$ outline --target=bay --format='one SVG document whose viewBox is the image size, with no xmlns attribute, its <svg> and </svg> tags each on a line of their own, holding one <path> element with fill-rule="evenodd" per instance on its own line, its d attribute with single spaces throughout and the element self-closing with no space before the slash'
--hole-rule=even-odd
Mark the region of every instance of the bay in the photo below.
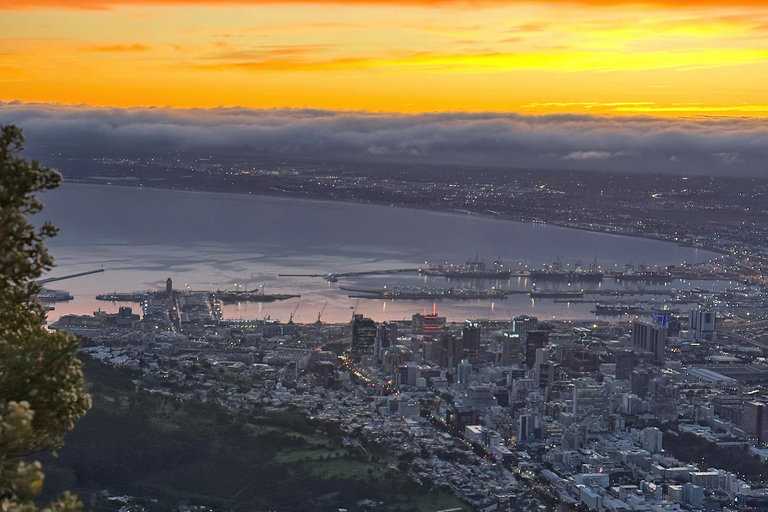
<svg viewBox="0 0 768 512">
<path fill-rule="evenodd" d="M 685 262 L 695 263 L 717 257 L 715 253 L 666 242 L 564 228 L 540 223 L 524 223 L 471 215 L 353 203 L 242 194 L 232 194 L 118 186 L 64 183 L 61 187 L 41 195 L 46 207 L 38 218 L 52 221 L 61 231 L 49 244 L 58 264 L 49 276 L 75 273 L 102 267 L 106 272 L 51 284 L 51 288 L 69 290 L 75 297 L 74 301 L 56 304 L 48 319 L 53 320 L 67 313 L 89 314 L 98 308 L 114 312 L 119 305 L 95 300 L 95 294 L 161 289 L 170 276 L 176 289 L 207 290 L 265 287 L 266 293 L 300 293 L 302 298 L 272 303 L 231 305 L 224 307 L 225 318 L 271 318 L 286 321 L 295 309 L 294 322 L 314 322 L 326 303 L 323 322 L 347 322 L 354 310 L 378 321 L 403 319 L 433 307 L 430 301 L 393 301 L 353 299 L 338 286 L 377 289 L 387 286 L 431 288 L 489 288 L 530 289 L 533 285 L 526 279 L 451 283 L 442 278 L 409 274 L 348 277 L 335 284 L 309 277 L 277 277 L 281 273 L 319 274 L 420 267 L 427 262 L 460 264 L 477 256 L 490 264 L 499 258 L 510 268 L 539 268 L 556 260 L 571 266 L 580 261 L 586 266 L 596 260 L 601 267 L 622 270 L 628 262 L 660 267 Z M 544 319 L 570 319 L 593 318 L 591 304 L 563 304 L 548 300 L 533 301 L 526 295 L 514 295 L 502 301 L 441 301 L 436 308 L 452 322 L 470 318 L 507 319 L 513 315 L 528 314 Z M 563 283 L 564 289 L 617 285 L 603 284 Z M 681 288 L 701 285 L 676 281 L 669 286 Z M 637 288 L 637 283 L 623 287 Z"/>
</svg>

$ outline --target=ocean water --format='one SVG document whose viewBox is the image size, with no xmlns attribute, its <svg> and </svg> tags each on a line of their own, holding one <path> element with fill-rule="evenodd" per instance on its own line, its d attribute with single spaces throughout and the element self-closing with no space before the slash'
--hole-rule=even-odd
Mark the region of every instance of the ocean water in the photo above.
<svg viewBox="0 0 768 512">
<path fill-rule="evenodd" d="M 45 208 L 38 218 L 52 221 L 61 231 L 48 242 L 58 266 L 48 274 L 52 277 L 104 267 L 103 273 L 52 283 L 49 288 L 68 290 L 76 300 L 57 304 L 49 314 L 50 321 L 69 313 L 88 314 L 98 309 L 114 311 L 121 305 L 94 300 L 96 294 L 161 289 L 169 276 L 177 289 L 203 290 L 264 288 L 267 293 L 300 293 L 302 298 L 270 303 L 226 305 L 225 318 L 271 318 L 286 321 L 295 310 L 294 322 L 314 322 L 326 303 L 323 322 L 346 322 L 354 309 L 379 321 L 402 319 L 434 307 L 431 301 L 387 301 L 350 298 L 339 286 L 372 289 L 392 286 L 430 288 L 487 288 L 532 289 L 528 279 L 452 282 L 442 278 L 405 274 L 349 277 L 334 283 L 311 277 L 277 277 L 281 273 L 322 274 L 419 267 L 428 262 L 461 264 L 477 256 L 489 264 L 500 258 L 511 269 L 537 268 L 558 260 L 565 266 L 581 261 L 586 267 L 595 260 L 603 268 L 622 270 L 628 262 L 656 266 L 704 261 L 718 256 L 714 253 L 664 242 L 563 228 L 545 224 L 514 222 L 473 215 L 427 211 L 365 204 L 251 195 L 64 183 L 60 188 L 43 194 Z M 533 301 L 526 295 L 514 295 L 502 301 L 440 301 L 436 308 L 451 321 L 469 318 L 507 319 L 521 313 L 545 319 L 569 319 L 592 318 L 592 305 L 557 303 L 550 299 Z M 633 288 L 654 286 L 635 284 L 618 285 L 606 280 L 602 283 L 561 283 L 560 287 L 571 289 L 594 287 Z M 675 281 L 667 287 L 722 287 L 726 284 Z"/>
</svg>

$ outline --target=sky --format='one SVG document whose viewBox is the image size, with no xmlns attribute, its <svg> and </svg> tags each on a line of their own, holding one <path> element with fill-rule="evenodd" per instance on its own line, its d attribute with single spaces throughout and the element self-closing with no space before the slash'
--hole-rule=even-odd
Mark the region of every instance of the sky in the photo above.
<svg viewBox="0 0 768 512">
<path fill-rule="evenodd" d="M 192 139 L 210 145 L 212 141 L 198 135 L 223 123 L 247 145 L 284 148 L 289 142 L 274 138 L 290 126 L 288 137 L 311 133 L 313 138 L 295 147 L 304 147 L 330 136 L 372 157 L 397 153 L 425 157 L 456 143 L 465 145 L 468 162 L 490 148 L 502 163 L 519 157 L 525 165 L 684 172 L 760 174 L 768 154 L 763 120 L 768 114 L 768 8 L 762 0 L 598 0 L 564 1 L 466 0 L 270 0 L 0 0 L 0 123 L 41 121 L 69 127 L 76 120 L 91 132 L 132 133 L 149 126 L 188 146 Z M 55 129 L 38 125 L 34 129 L 45 130 L 51 144 Z M 317 119 L 304 113 L 325 112 Z M 148 125 L 136 124 L 149 115 Z"/>
<path fill-rule="evenodd" d="M 430 0 L 275 1 L 253 0 L 0 0 L 0 100 L 119 106 L 306 108 L 402 112 L 462 111 L 497 111 L 533 114 L 562 113 L 765 116 L 768 111 L 765 84 L 768 80 L 768 8 L 760 0 L 660 0 L 646 4 L 622 0 L 542 1 L 484 0 L 470 1 Z"/>
</svg>

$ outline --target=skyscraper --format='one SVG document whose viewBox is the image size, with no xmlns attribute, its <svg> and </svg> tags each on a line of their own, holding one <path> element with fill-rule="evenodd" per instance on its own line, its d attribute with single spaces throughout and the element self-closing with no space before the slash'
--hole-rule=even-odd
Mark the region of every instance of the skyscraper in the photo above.
<svg viewBox="0 0 768 512">
<path fill-rule="evenodd" d="M 468 385 L 473 368 L 471 362 L 465 359 L 457 365 L 456 383 L 464 387 Z"/>
<path fill-rule="evenodd" d="M 620 350 L 615 353 L 616 365 L 615 375 L 617 379 L 626 380 L 630 380 L 635 364 L 635 355 L 633 351 L 629 350 Z"/>
<path fill-rule="evenodd" d="M 691 338 L 697 340 L 702 340 L 713 341 L 716 328 L 716 316 L 714 312 L 694 309 L 689 312 L 689 333 Z"/>
<path fill-rule="evenodd" d="M 377 333 L 377 325 L 372 319 L 364 317 L 362 314 L 354 314 L 352 322 L 352 354 L 356 356 L 372 355 Z"/>
<path fill-rule="evenodd" d="M 607 418 L 610 414 L 610 408 L 611 402 L 609 389 L 603 384 L 578 382 L 574 387 L 573 396 L 573 412 L 574 416 L 577 420 L 581 420 L 591 416 L 597 416 Z"/>
<path fill-rule="evenodd" d="M 530 369 L 534 368 L 536 357 L 536 349 L 542 348 L 548 344 L 549 340 L 549 331 L 529 331 L 527 335 L 525 357 L 526 366 Z"/>
<path fill-rule="evenodd" d="M 475 360 L 479 352 L 481 334 L 480 323 L 468 320 L 464 324 L 462 331 L 462 335 L 463 345 L 466 357 L 471 360 Z"/>
<path fill-rule="evenodd" d="M 654 361 L 659 362 L 663 362 L 665 357 L 666 333 L 666 327 L 652 324 L 635 320 L 632 324 L 632 345 L 647 351 L 652 352 Z"/>
<path fill-rule="evenodd" d="M 768 432 L 768 407 L 764 402 L 748 401 L 744 406 L 742 417 L 742 427 L 748 433 L 757 437 L 757 445 L 759 446 L 766 441 Z"/>
</svg>

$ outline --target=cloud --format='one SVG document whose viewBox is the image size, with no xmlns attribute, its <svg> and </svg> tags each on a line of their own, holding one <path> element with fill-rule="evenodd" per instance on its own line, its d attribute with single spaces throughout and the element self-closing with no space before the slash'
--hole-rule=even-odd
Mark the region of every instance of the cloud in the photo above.
<svg viewBox="0 0 768 512">
<path fill-rule="evenodd" d="M 696 118 L 606 117 L 587 115 L 527 115 L 507 113 L 454 113 L 406 114 L 294 109 L 261 110 L 242 108 L 187 109 L 153 108 L 102 108 L 14 102 L 0 104 L 0 124 L 17 124 L 24 129 L 30 154 L 44 161 L 53 154 L 74 157 L 118 157 L 137 154 L 156 155 L 180 152 L 190 155 L 239 155 L 255 162 L 266 154 L 288 159 L 412 165 L 459 165 L 471 170 L 484 167 L 528 169 L 596 170 L 600 171 L 768 176 L 768 125 L 759 118 Z"/>
<path fill-rule="evenodd" d="M 107 53 L 120 52 L 143 52 L 148 51 L 151 47 L 137 43 L 130 45 L 114 44 L 116 45 L 96 45 L 80 48 L 81 51 L 88 52 L 103 52 Z"/>
<path fill-rule="evenodd" d="M 616 157 L 629 154 L 626 152 L 617 152 L 595 151 L 575 151 L 562 157 L 565 160 L 605 160 Z"/>
<path fill-rule="evenodd" d="M 619 52 L 597 54 L 581 51 L 557 52 L 502 52 L 481 48 L 475 51 L 452 52 L 448 51 L 438 52 L 404 50 L 388 51 L 377 54 L 336 57 L 323 57 L 319 52 L 315 55 L 304 45 L 298 45 L 295 50 L 290 47 L 277 51 L 238 52 L 213 56 L 218 61 L 214 64 L 190 64 L 194 69 L 212 71 L 286 71 L 305 72 L 309 71 L 395 68 L 417 72 L 507 72 L 513 69 L 554 69 L 571 72 L 593 70 L 630 71 L 677 68 L 682 69 L 699 69 L 765 62 L 768 58 L 768 51 L 743 49 L 733 50 L 690 50 L 673 53 L 666 51 L 637 52 L 630 55 Z M 636 107 L 628 106 L 627 111 Z M 237 59 L 238 54 L 242 54 L 242 58 Z"/>
</svg>

